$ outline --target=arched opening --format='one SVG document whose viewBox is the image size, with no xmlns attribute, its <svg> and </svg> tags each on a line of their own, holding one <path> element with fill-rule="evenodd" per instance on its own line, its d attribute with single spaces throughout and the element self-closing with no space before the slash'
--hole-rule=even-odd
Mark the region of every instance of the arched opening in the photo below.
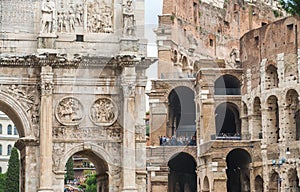
<svg viewBox="0 0 300 192">
<path fill-rule="evenodd" d="M 19 135 L 13 135 L 12 132 L 12 127 L 15 127 L 13 122 L 4 112 L 0 111 L 0 120 L 2 133 L 1 131 L 0 136 L 0 155 L 1 161 L 0 163 L 2 178 L 6 175 L 6 178 L 8 176 L 7 171 L 9 167 L 9 160 L 14 146 L 16 141 L 19 139 Z M 19 155 L 18 163 L 15 158 L 14 163 L 20 164 L 20 157 Z M 1 187 L 5 187 L 2 184 L 0 187 L 0 191 L 4 191 L 6 190 Z M 20 183 L 20 179 L 16 179 L 15 182 L 19 181 L 18 187 L 22 181 Z M 16 166 L 16 164 L 11 166 L 14 166 L 9 169 L 12 169 Z M 21 172 L 17 173 L 20 174 L 20 173 Z"/>
<path fill-rule="evenodd" d="M 278 192 L 278 187 L 281 188 L 279 187 L 281 184 L 281 180 L 280 182 L 279 176 L 277 172 L 273 172 L 271 175 L 269 183 L 269 191 L 272 192 Z"/>
<path fill-rule="evenodd" d="M 262 139 L 262 121 L 261 106 L 261 102 L 259 98 L 257 97 L 255 97 L 253 105 L 253 134 L 252 134 L 254 139 Z"/>
<path fill-rule="evenodd" d="M 187 69 L 188 67 L 188 61 L 186 56 L 183 56 L 182 62 L 183 68 L 183 69 Z"/>
<path fill-rule="evenodd" d="M 250 192 L 250 170 L 249 166 L 252 161 L 250 155 L 246 150 L 242 149 L 234 149 L 227 155 L 226 159 L 227 167 L 226 171 L 227 177 L 227 192 Z"/>
<path fill-rule="evenodd" d="M 299 178 L 298 178 L 296 169 L 290 169 L 288 173 L 288 191 L 293 192 L 298 192 L 300 191 L 299 182 Z"/>
<path fill-rule="evenodd" d="M 279 82 L 278 78 L 277 69 L 274 65 L 269 65 L 266 70 L 265 85 L 265 89 L 269 89 L 278 87 L 278 80 Z"/>
<path fill-rule="evenodd" d="M 240 119 L 241 117 L 241 128 L 242 126 L 241 134 L 242 134 L 244 139 L 250 139 L 249 121 L 248 116 L 248 107 L 247 105 L 243 100 L 242 105 L 242 113 Z"/>
<path fill-rule="evenodd" d="M 241 135 L 241 123 L 238 108 L 235 104 L 226 102 L 228 103 L 223 103 L 218 106 L 215 111 L 215 119 L 216 129 L 217 139 L 240 139 Z"/>
<path fill-rule="evenodd" d="M 263 180 L 261 176 L 259 174 L 257 177 L 256 175 L 255 182 L 255 192 L 263 192 L 264 190 Z"/>
<path fill-rule="evenodd" d="M 169 160 L 168 165 L 169 169 L 168 184 L 168 192 L 181 192 L 185 191 L 192 192 L 196 192 L 197 190 L 197 176 L 195 170 L 196 172 L 196 163 L 193 157 L 186 153 L 182 152 L 180 153 L 175 155 Z"/>
<path fill-rule="evenodd" d="M 92 150 L 84 150 L 74 154 L 70 157 L 66 163 L 65 170 L 66 171 L 65 178 L 65 184 L 64 189 L 70 189 L 74 191 L 78 189 L 82 189 L 90 191 L 109 192 L 109 185 L 108 166 L 107 162 L 94 153 Z"/>
<path fill-rule="evenodd" d="M 267 139 L 269 143 L 270 144 L 279 142 L 280 137 L 279 124 L 279 118 L 278 105 L 278 101 L 276 96 L 272 95 L 267 100 L 266 107 L 267 105 L 267 127 L 266 129 L 268 138 Z"/>
<path fill-rule="evenodd" d="M 214 84 L 214 94 L 217 95 L 240 95 L 240 81 L 235 77 L 231 75 L 223 75 L 216 80 Z"/>
<path fill-rule="evenodd" d="M 207 176 L 205 176 L 203 184 L 203 188 L 202 192 L 209 192 L 210 190 L 209 184 L 209 180 Z"/>
<path fill-rule="evenodd" d="M 299 122 L 297 125 L 297 116 L 299 115 L 298 110 L 299 110 L 298 103 L 299 103 L 298 96 L 299 96 L 296 90 L 289 90 L 286 95 L 286 105 L 285 109 L 286 117 L 286 126 L 287 132 L 286 139 L 293 141 L 294 140 L 299 140 L 299 130 L 300 132 Z"/>
<path fill-rule="evenodd" d="M 196 120 L 195 109 L 194 92 L 190 88 L 182 86 L 179 86 L 172 90 L 168 97 L 169 104 L 169 108 L 168 112 L 169 116 L 168 121 L 168 125 L 167 136 L 177 138 L 177 142 L 179 138 L 189 138 L 189 139 L 195 136 L 196 127 L 195 118 Z M 175 142 L 173 143 L 177 144 L 179 143 Z"/>
</svg>

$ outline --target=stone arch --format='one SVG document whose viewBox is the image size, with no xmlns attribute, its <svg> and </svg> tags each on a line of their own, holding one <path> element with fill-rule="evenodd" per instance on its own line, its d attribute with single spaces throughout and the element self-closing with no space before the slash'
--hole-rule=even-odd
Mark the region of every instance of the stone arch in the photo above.
<svg viewBox="0 0 300 192">
<path fill-rule="evenodd" d="M 278 191 L 278 187 L 280 181 L 281 183 L 279 176 L 279 174 L 277 172 L 273 171 L 270 176 L 269 183 L 269 192 L 276 192 Z"/>
<path fill-rule="evenodd" d="M 241 123 L 240 119 L 239 110 L 237 106 L 233 103 L 229 102 L 225 102 L 218 105 L 215 111 L 216 134 L 216 136 L 222 138 L 222 139 L 226 138 L 235 137 L 239 137 L 240 139 L 241 131 Z"/>
<path fill-rule="evenodd" d="M 266 114 L 267 116 L 266 133 L 268 143 L 270 143 L 270 144 L 279 142 L 280 137 L 279 124 L 279 113 L 278 100 L 276 96 L 272 95 L 267 98 L 266 105 L 265 105 L 267 110 Z"/>
<path fill-rule="evenodd" d="M 272 64 L 271 64 L 267 66 L 266 70 L 265 85 L 265 89 L 270 89 L 278 87 L 278 82 L 279 82 L 277 70 L 277 67 Z"/>
<path fill-rule="evenodd" d="M 258 174 L 255 178 L 255 191 L 258 192 L 263 192 L 264 190 L 264 183 L 263 178 L 259 175 Z"/>
<path fill-rule="evenodd" d="M 173 158 L 180 153 L 185 153 L 191 156 L 195 159 L 197 159 L 197 154 L 196 150 L 193 149 L 196 149 L 192 147 L 188 147 L 184 146 L 186 147 L 177 147 L 177 148 L 172 150 L 172 153 L 168 154 L 169 155 L 165 158 L 169 161 Z"/>
<path fill-rule="evenodd" d="M 219 77 L 219 78 L 215 80 L 214 85 L 214 94 L 217 95 L 238 95 L 242 94 L 240 92 L 241 81 L 236 77 L 232 75 L 226 74 Z"/>
<path fill-rule="evenodd" d="M 292 89 L 291 89 L 287 91 L 285 101 L 285 113 L 286 119 L 285 117 L 286 123 L 286 130 L 287 128 L 286 135 L 286 139 L 293 141 L 294 140 L 299 140 L 300 136 L 300 125 L 299 104 L 299 100 L 298 98 L 299 96 L 296 90 Z"/>
<path fill-rule="evenodd" d="M 249 136 L 250 131 L 249 126 L 249 120 L 248 115 L 249 117 L 248 107 L 246 102 L 242 101 L 242 105 L 241 114 L 241 125 L 242 129 L 241 133 L 243 136 L 243 138 L 247 139 L 251 138 Z"/>
<path fill-rule="evenodd" d="M 36 137 L 34 136 L 34 132 L 32 129 L 31 122 L 27 114 L 28 114 L 21 104 L 15 99 L 11 96 L 3 92 L 0 92 L 0 111 L 4 112 L 14 123 L 17 128 L 20 139 L 22 137 Z"/>
<path fill-rule="evenodd" d="M 255 97 L 253 103 L 253 111 L 252 115 L 253 127 L 253 132 L 252 137 L 255 139 L 262 139 L 262 119 L 261 106 L 261 102 L 259 97 Z"/>
<path fill-rule="evenodd" d="M 83 144 L 77 145 L 73 147 L 69 150 L 63 154 L 62 159 L 59 166 L 59 170 L 62 171 L 64 170 L 68 159 L 74 155 L 79 155 L 87 157 L 94 165 L 96 170 L 97 190 L 98 191 L 108 192 L 111 184 L 112 178 L 115 174 L 114 171 L 116 171 L 110 168 L 114 167 L 112 158 L 108 152 L 101 147 L 91 143 L 85 143 Z"/>
<path fill-rule="evenodd" d="M 183 56 L 182 61 L 183 69 L 187 69 L 189 67 L 189 63 L 188 60 L 186 56 Z"/>
<path fill-rule="evenodd" d="M 173 57 L 172 58 L 174 63 L 177 63 L 178 61 L 178 51 L 175 49 L 173 52 Z"/>
<path fill-rule="evenodd" d="M 234 149 L 229 152 L 226 158 L 227 167 L 226 171 L 227 179 L 227 191 L 230 192 L 237 191 L 250 192 L 250 164 L 252 161 L 252 159 L 248 151 L 244 150 L 246 149 L 236 148 L 238 149 Z"/>
<path fill-rule="evenodd" d="M 168 191 L 173 192 L 181 191 L 185 191 L 196 192 L 197 190 L 197 180 L 196 169 L 197 165 L 195 159 L 190 155 L 184 152 L 182 152 L 176 154 L 172 156 L 168 163 L 169 170 L 168 181 Z"/>
<path fill-rule="evenodd" d="M 297 170 L 293 168 L 291 168 L 290 170 L 289 168 L 288 175 L 288 187 L 289 191 L 298 192 L 300 191 L 299 183 L 299 179 L 297 175 Z"/>
<path fill-rule="evenodd" d="M 247 104 L 243 101 L 242 102 L 242 116 L 247 116 L 248 114 L 248 108 Z"/>
<path fill-rule="evenodd" d="M 64 153 L 61 158 L 60 165 L 59 163 L 58 169 L 62 171 L 65 167 L 65 165 L 70 157 L 74 154 L 80 151 L 83 151 L 88 150 L 92 151 L 98 156 L 102 159 L 107 162 L 108 165 L 113 165 L 113 159 L 109 153 L 106 150 L 99 146 L 91 143 L 86 143 L 82 144 L 79 144 L 73 147 L 69 150 Z"/>
<path fill-rule="evenodd" d="M 196 129 L 195 121 L 196 117 L 195 101 L 195 95 L 193 90 L 188 87 L 184 86 L 178 86 L 171 91 L 168 97 L 168 123 L 169 127 L 167 129 L 167 136 L 186 136 L 190 137 L 195 135 Z"/>
<path fill-rule="evenodd" d="M 207 176 L 206 175 L 203 181 L 203 188 L 202 192 L 209 192 L 210 191 L 210 187 L 209 180 Z"/>
</svg>

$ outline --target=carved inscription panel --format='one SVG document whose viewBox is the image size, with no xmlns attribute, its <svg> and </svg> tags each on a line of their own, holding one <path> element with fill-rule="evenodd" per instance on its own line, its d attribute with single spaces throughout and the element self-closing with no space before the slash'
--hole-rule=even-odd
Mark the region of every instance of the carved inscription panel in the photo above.
<svg viewBox="0 0 300 192">
<path fill-rule="evenodd" d="M 16 31 L 33 32 L 34 28 L 34 0 L 1 0 L 0 7 L 0 22 L 1 30 L 3 31 L 14 32 Z"/>
</svg>

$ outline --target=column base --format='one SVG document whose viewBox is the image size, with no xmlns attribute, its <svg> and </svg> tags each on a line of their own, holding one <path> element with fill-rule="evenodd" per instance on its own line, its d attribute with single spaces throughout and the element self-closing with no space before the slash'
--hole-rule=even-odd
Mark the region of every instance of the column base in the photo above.
<svg viewBox="0 0 300 192">
<path fill-rule="evenodd" d="M 51 188 L 40 188 L 39 187 L 38 192 L 53 192 L 53 189 Z"/>
<path fill-rule="evenodd" d="M 122 191 L 120 192 L 137 192 L 137 189 L 134 187 L 131 188 L 132 187 L 127 188 L 122 189 Z"/>
</svg>

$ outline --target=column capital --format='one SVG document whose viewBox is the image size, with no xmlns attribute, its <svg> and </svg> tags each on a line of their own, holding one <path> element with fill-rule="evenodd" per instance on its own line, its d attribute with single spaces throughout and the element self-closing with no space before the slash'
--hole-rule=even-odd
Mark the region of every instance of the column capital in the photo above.
<svg viewBox="0 0 300 192">
<path fill-rule="evenodd" d="M 44 96 L 45 95 L 51 95 L 53 91 L 53 84 L 54 86 L 53 80 L 53 76 L 52 67 L 48 65 L 42 67 L 42 71 L 40 75 L 41 75 L 41 82 L 40 86 L 41 90 L 41 94 Z"/>
</svg>

